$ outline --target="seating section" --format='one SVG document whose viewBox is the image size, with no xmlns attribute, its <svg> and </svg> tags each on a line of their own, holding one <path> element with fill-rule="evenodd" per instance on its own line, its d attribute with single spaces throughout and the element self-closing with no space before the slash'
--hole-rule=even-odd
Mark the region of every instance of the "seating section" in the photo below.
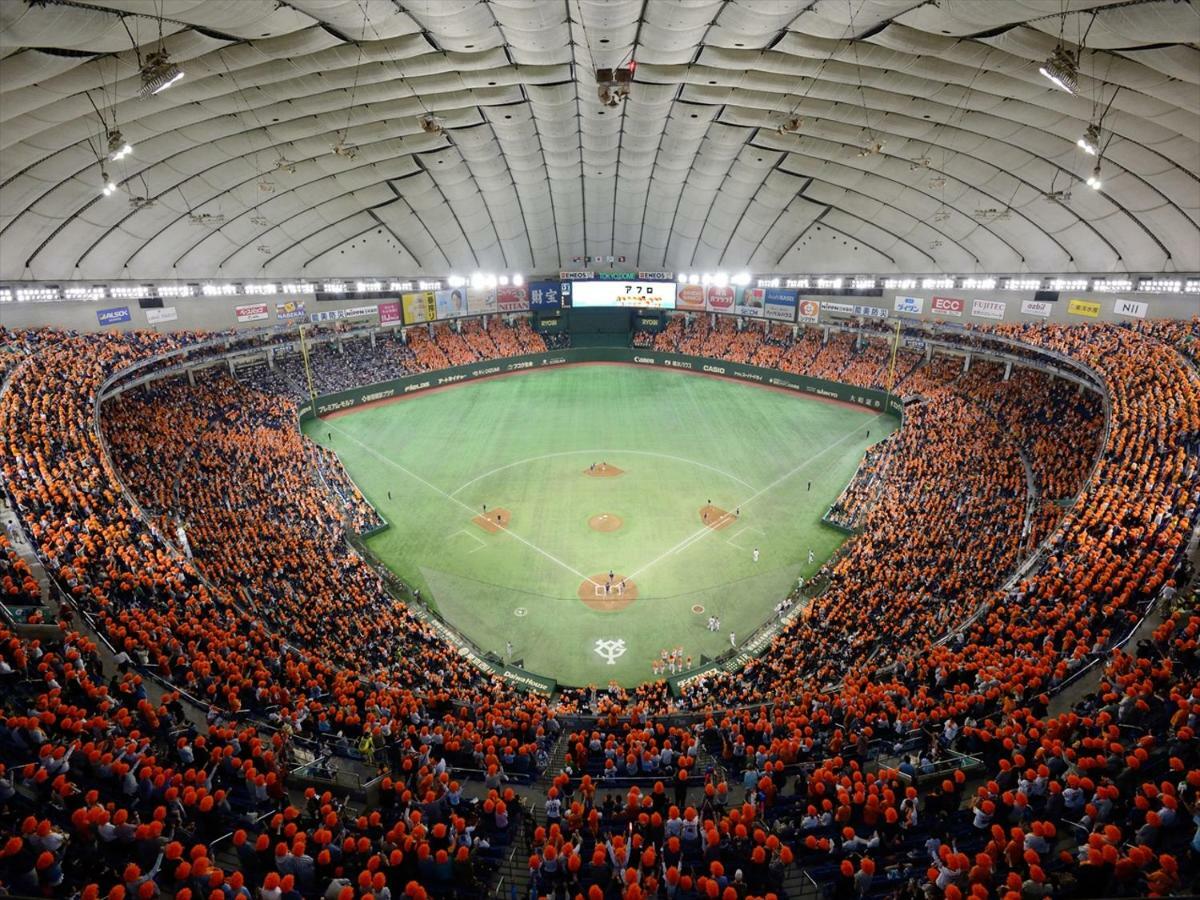
<svg viewBox="0 0 1200 900">
<path fill-rule="evenodd" d="M 813 882 L 832 896 L 1138 896 L 1188 891 L 1197 875 L 1192 815 L 1200 799 L 1200 616 L 1178 609 L 1128 651 L 1116 647 L 1165 588 L 1170 598 L 1200 501 L 1200 379 L 1184 351 L 1195 336 L 1178 328 L 1040 325 L 962 333 L 963 351 L 1002 336 L 1067 356 L 1095 372 L 1108 394 L 1107 408 L 1071 383 L 1019 367 L 1006 382 L 998 364 L 904 351 L 894 389 L 907 399 L 904 427 L 889 440 L 877 494 L 856 507 L 862 530 L 822 575 L 828 584 L 751 663 L 695 679 L 674 699 L 661 681 L 633 690 L 572 690 L 550 702 L 478 671 L 343 542 L 344 530 L 368 524 L 370 515 L 336 465 L 297 433 L 292 396 L 242 384 L 215 368 L 192 384 L 174 377 L 126 392 L 105 405 L 100 424 L 115 461 L 105 462 L 92 400 L 106 377 L 156 353 L 198 343 L 198 334 L 4 335 L 24 348 L 0 400 L 0 456 L 7 492 L 48 571 L 72 601 L 53 639 L 0 624 L 0 880 L 11 893 L 36 896 L 228 898 L 479 896 L 499 861 L 520 852 L 532 897 L 810 897 Z M 889 376 L 890 356 L 879 339 L 809 329 L 750 334 L 699 318 L 656 335 L 655 347 L 733 359 L 777 359 L 780 368 L 868 387 Z M 432 367 L 545 344 L 525 323 L 495 334 L 410 331 L 413 365 Z M 299 760 L 352 757 L 384 772 L 366 807 L 350 807 L 341 792 L 304 791 Z M 1068 706 L 1051 696 L 1093 663 L 1101 670 L 1097 687 Z M 313 366 L 347 368 L 382 351 L 356 340 Z M 1031 569 L 1006 585 L 1035 532 L 1054 535 Z M 561 759 L 531 796 L 504 782 L 546 767 L 553 751 Z M 173 550 L 169 525 L 183 525 L 193 558 Z M 25 574 L 12 567 L 2 585 L 25 589 Z M 463 790 L 473 772 L 483 788 Z"/>
</svg>

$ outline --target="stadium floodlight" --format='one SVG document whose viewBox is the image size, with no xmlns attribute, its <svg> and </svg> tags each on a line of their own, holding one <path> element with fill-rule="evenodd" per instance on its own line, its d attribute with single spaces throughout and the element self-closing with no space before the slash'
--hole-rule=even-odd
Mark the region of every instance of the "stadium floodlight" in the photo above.
<svg viewBox="0 0 1200 900">
<path fill-rule="evenodd" d="M 724 287 L 728 285 L 729 279 L 727 273 L 719 272 L 713 276 L 713 284 L 719 287 Z"/>
<path fill-rule="evenodd" d="M 1039 69 L 1040 74 L 1049 80 L 1058 88 L 1071 94 L 1075 93 L 1078 87 L 1078 76 L 1077 61 L 1074 55 L 1059 43 L 1051 55 Z"/>
<path fill-rule="evenodd" d="M 512 285 L 519 287 L 524 285 L 524 280 L 523 276 L 519 273 L 514 273 L 512 277 Z"/>
<path fill-rule="evenodd" d="M 688 284 L 688 276 L 686 273 L 680 272 L 677 277 L 678 284 Z"/>
<path fill-rule="evenodd" d="M 498 282 L 497 275 L 488 273 L 484 279 L 484 285 L 491 290 L 497 287 Z"/>
<path fill-rule="evenodd" d="M 700 276 L 696 273 L 691 273 L 688 277 L 688 283 L 693 285 L 700 284 Z"/>
<path fill-rule="evenodd" d="M 712 275 L 709 273 L 704 273 L 700 279 L 700 283 L 705 286 L 711 285 L 713 281 Z"/>
<path fill-rule="evenodd" d="M 498 278 L 498 284 L 501 286 L 506 286 L 509 284 L 509 280 L 508 276 L 504 275 L 500 275 Z"/>
<path fill-rule="evenodd" d="M 139 96 L 143 99 L 160 93 L 168 89 L 184 77 L 184 72 L 170 60 L 168 50 L 161 48 L 147 55 L 146 59 L 141 68 L 142 85 L 139 90 Z"/>
<path fill-rule="evenodd" d="M 1099 145 L 1099 124 L 1089 124 L 1083 135 L 1077 140 L 1077 146 L 1090 155 L 1097 156 Z"/>
<path fill-rule="evenodd" d="M 110 196 L 117 190 L 117 186 L 110 178 L 107 172 L 102 171 L 101 173 L 102 179 L 102 192 L 103 196 Z"/>
<path fill-rule="evenodd" d="M 456 275 L 450 275 L 447 279 L 448 287 L 455 288 L 461 287 L 466 284 L 466 280 L 464 277 Z"/>
<path fill-rule="evenodd" d="M 1101 169 L 1098 164 L 1093 170 L 1091 175 L 1087 179 L 1086 184 L 1094 190 L 1099 190 L 1102 186 L 1101 173 Z"/>
<path fill-rule="evenodd" d="M 739 286 L 746 286 L 750 284 L 752 279 L 750 273 L 744 271 L 739 273 L 730 279 L 732 284 Z"/>
<path fill-rule="evenodd" d="M 480 272 L 476 272 L 471 277 L 470 283 L 472 288 L 477 290 L 481 290 L 485 287 L 486 283 L 484 275 Z"/>
<path fill-rule="evenodd" d="M 119 130 L 108 131 L 108 146 L 109 158 L 113 161 L 121 161 L 132 152 L 132 146 L 123 137 Z"/>
</svg>

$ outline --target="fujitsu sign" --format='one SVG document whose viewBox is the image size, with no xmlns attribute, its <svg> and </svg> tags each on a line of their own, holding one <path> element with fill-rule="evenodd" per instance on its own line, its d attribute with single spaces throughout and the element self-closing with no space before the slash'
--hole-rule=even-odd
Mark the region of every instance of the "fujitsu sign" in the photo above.
<svg viewBox="0 0 1200 900">
<path fill-rule="evenodd" d="M 964 299 L 935 296 L 931 298 L 931 312 L 935 314 L 956 316 L 957 317 L 962 317 L 965 307 L 965 303 Z"/>
</svg>

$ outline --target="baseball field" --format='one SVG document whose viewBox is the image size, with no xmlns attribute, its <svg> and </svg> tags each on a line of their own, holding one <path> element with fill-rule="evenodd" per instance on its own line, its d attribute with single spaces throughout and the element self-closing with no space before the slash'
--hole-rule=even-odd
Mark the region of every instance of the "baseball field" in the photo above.
<svg viewBox="0 0 1200 900">
<path fill-rule="evenodd" d="M 819 519 L 852 476 L 866 447 L 893 431 L 895 419 L 843 404 L 703 376 L 617 365 L 585 365 L 476 382 L 360 408 L 305 424 L 306 433 L 337 452 L 350 475 L 392 526 L 369 540 L 371 549 L 476 644 L 513 662 L 568 684 L 634 684 L 652 677 L 651 662 L 663 649 L 681 647 L 695 662 L 724 653 L 762 623 L 801 576 L 810 577 L 844 539 Z M 720 632 L 707 628 L 713 615 L 720 617 Z"/>
</svg>

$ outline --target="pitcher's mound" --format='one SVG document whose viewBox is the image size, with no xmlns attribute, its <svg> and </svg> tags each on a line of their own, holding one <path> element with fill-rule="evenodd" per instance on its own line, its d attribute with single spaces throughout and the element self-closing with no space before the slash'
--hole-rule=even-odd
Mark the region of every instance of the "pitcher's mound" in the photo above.
<svg viewBox="0 0 1200 900">
<path fill-rule="evenodd" d="M 509 525 L 511 518 L 511 513 L 507 509 L 501 508 L 489 509 L 487 513 L 475 516 L 472 521 L 477 526 L 490 533 L 497 533 Z"/>
<path fill-rule="evenodd" d="M 604 463 L 597 463 L 584 470 L 583 474 L 595 477 L 617 477 L 625 473 L 623 470 L 615 466 Z"/>
<path fill-rule="evenodd" d="M 604 532 L 610 532 L 618 530 L 623 525 L 623 520 L 619 516 L 612 514 L 601 514 L 591 517 L 588 521 L 589 527 L 594 530 Z"/>
<path fill-rule="evenodd" d="M 736 517 L 732 514 L 718 507 L 710 505 L 706 505 L 701 507 L 698 513 L 702 521 L 702 523 L 713 529 L 718 529 L 726 527 L 736 521 Z"/>
<path fill-rule="evenodd" d="M 617 572 L 609 583 L 608 572 L 595 575 L 581 583 L 578 592 L 579 598 L 591 609 L 604 612 L 619 611 L 629 606 L 638 596 L 637 585 Z M 606 583 L 609 588 L 606 593 L 605 589 Z"/>
</svg>

